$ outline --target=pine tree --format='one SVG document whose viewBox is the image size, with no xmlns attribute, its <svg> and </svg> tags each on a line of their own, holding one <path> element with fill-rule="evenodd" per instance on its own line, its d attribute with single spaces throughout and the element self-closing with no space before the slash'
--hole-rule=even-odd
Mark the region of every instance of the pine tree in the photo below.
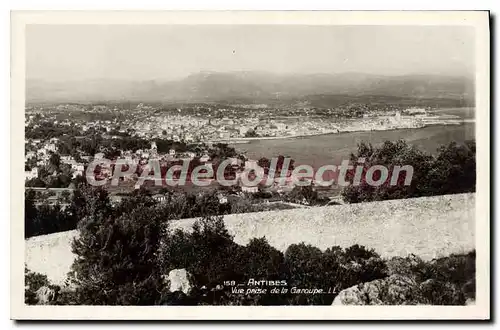
<svg viewBox="0 0 500 330">
<path fill-rule="evenodd" d="M 157 252 L 160 240 L 161 220 L 155 207 L 141 204 L 129 212 L 116 215 L 110 205 L 107 193 L 100 189 L 94 189 L 90 191 L 85 191 L 80 197 L 85 200 L 85 216 L 79 223 L 79 236 L 73 243 L 73 251 L 77 256 L 72 267 L 72 281 L 76 288 L 76 296 L 79 304 L 106 305 L 155 305 L 161 298 L 161 279 L 157 259 Z"/>
</svg>

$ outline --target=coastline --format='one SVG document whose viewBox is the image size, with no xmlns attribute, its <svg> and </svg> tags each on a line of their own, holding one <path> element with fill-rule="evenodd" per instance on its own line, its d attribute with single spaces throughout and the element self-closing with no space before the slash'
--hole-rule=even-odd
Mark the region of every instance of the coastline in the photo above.
<svg viewBox="0 0 500 330">
<path fill-rule="evenodd" d="M 313 134 L 309 134 L 305 135 L 304 134 L 283 136 L 267 137 L 236 138 L 228 139 L 211 140 L 210 143 L 216 143 L 239 144 L 247 144 L 254 141 L 271 140 L 297 139 L 314 137 L 316 136 L 337 135 L 345 133 L 366 132 L 388 131 L 392 131 L 410 129 L 419 129 L 427 127 L 435 126 L 439 126 L 462 125 L 470 123 L 475 123 L 475 119 L 462 119 L 458 121 L 435 123 L 426 124 L 418 127 L 398 127 L 378 129 L 362 130 L 344 130 L 336 132 L 325 132 Z"/>
</svg>

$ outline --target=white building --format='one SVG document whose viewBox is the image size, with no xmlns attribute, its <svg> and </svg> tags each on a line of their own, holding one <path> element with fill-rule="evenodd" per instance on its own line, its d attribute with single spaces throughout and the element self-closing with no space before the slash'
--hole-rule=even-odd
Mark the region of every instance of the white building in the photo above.
<svg viewBox="0 0 500 330">
<path fill-rule="evenodd" d="M 239 128 L 239 132 L 240 136 L 244 136 L 249 130 L 249 128 L 244 126 L 243 126 Z"/>
<path fill-rule="evenodd" d="M 38 169 L 39 168 L 35 167 L 30 170 L 32 171 L 25 171 L 25 180 L 28 180 L 39 177 L 38 176 Z"/>
<path fill-rule="evenodd" d="M 251 186 L 253 187 L 246 186 L 242 186 L 241 188 L 242 192 L 251 193 L 257 193 L 258 191 L 258 186 Z"/>
<path fill-rule="evenodd" d="M 53 143 L 48 143 L 50 144 L 46 144 L 44 148 L 46 149 L 44 150 L 55 152 L 57 150 L 57 146 Z"/>
<path fill-rule="evenodd" d="M 70 155 L 64 155 L 60 157 L 60 158 L 63 163 L 70 164 L 74 161 L 73 157 Z"/>
<path fill-rule="evenodd" d="M 423 108 L 410 108 L 406 109 L 406 111 L 408 114 L 426 114 L 426 110 Z"/>
<path fill-rule="evenodd" d="M 81 163 L 76 163 L 72 164 L 72 170 L 77 171 L 83 172 L 84 170 L 84 165 Z"/>
<path fill-rule="evenodd" d="M 210 157 L 206 154 L 204 155 L 201 157 L 200 156 L 200 161 L 206 163 L 204 162 L 208 162 L 210 159 Z"/>
</svg>

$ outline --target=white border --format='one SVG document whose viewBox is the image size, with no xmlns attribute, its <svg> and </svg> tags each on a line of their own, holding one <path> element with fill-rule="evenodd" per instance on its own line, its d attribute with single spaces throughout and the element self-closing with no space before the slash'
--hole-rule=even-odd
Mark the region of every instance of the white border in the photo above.
<svg viewBox="0 0 500 330">
<path fill-rule="evenodd" d="M 155 12 L 151 11 L 119 12 L 64 11 L 54 12 L 13 12 L 11 23 L 11 170 L 23 168 L 23 148 L 18 147 L 24 143 L 24 100 L 25 54 L 24 33 L 26 24 L 293 24 L 326 25 L 465 25 L 476 28 L 476 100 L 477 104 L 476 129 L 478 175 L 476 204 L 477 285 L 476 306 L 383 306 L 333 307 L 327 306 L 233 307 L 206 306 L 188 307 L 145 307 L 75 306 L 24 306 L 24 241 L 22 216 L 24 184 L 22 175 L 11 175 L 11 317 L 15 319 L 142 319 L 156 320 L 175 319 L 245 319 L 249 320 L 268 319 L 338 319 L 482 319 L 489 318 L 489 119 L 489 24 L 487 12 L 313 12 L 236 12 L 232 11 L 216 12 Z"/>
</svg>

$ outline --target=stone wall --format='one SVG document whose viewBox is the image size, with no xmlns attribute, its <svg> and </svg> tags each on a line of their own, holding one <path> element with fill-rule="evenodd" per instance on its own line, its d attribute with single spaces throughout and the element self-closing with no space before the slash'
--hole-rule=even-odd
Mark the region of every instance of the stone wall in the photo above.
<svg viewBox="0 0 500 330">
<path fill-rule="evenodd" d="M 245 244 L 252 238 L 265 236 L 271 245 L 282 251 L 292 244 L 303 242 L 324 249 L 336 245 L 343 247 L 359 244 L 373 249 L 384 257 L 403 256 L 413 253 L 425 260 L 460 252 L 467 252 L 475 248 L 475 194 L 450 195 L 409 199 L 311 208 L 229 215 L 224 217 L 226 226 L 238 244 Z M 26 242 L 26 262 L 29 269 L 46 274 L 53 283 L 62 283 L 72 263 L 74 257 L 71 252 L 71 242 L 77 231 L 70 231 L 29 238 Z M 190 230 L 195 219 L 184 219 L 171 222 L 171 229 Z"/>
</svg>

